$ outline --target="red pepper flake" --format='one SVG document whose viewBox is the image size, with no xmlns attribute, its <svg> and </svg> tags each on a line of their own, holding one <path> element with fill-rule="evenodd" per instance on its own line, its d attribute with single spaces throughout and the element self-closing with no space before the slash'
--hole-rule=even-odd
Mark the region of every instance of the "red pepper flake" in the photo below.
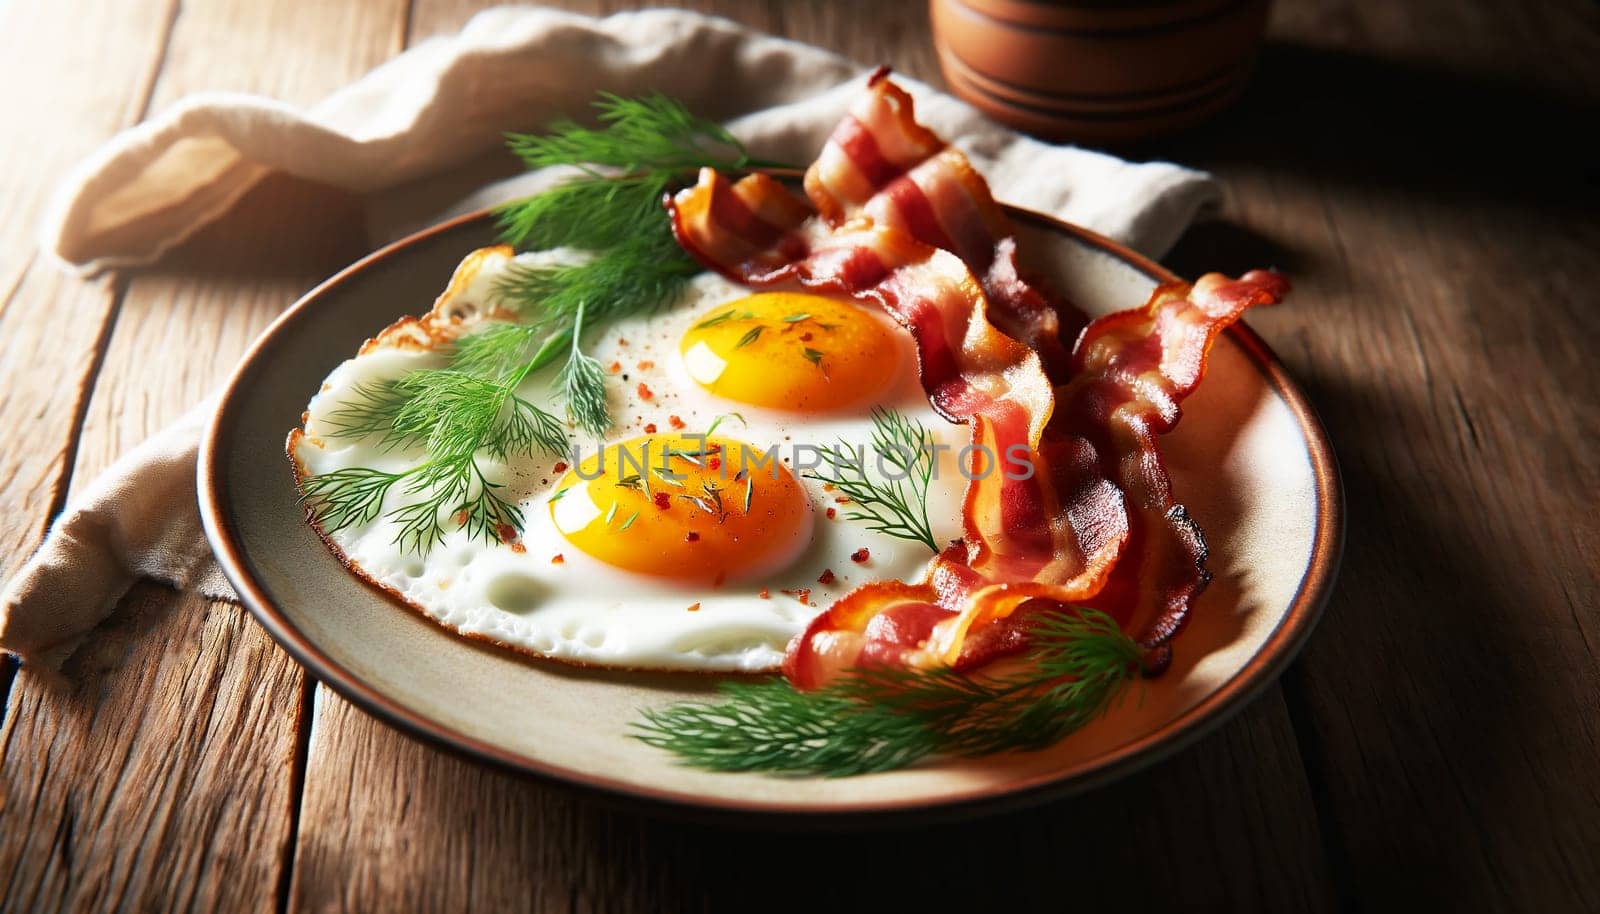
<svg viewBox="0 0 1600 914">
<path fill-rule="evenodd" d="M 835 490 L 836 486 L 832 483 L 823 483 L 823 490 L 827 492 L 831 492 Z"/>
<path fill-rule="evenodd" d="M 653 499 L 657 508 L 664 510 L 669 509 L 671 502 L 670 496 L 667 492 L 657 492 L 653 493 Z"/>
<path fill-rule="evenodd" d="M 657 427 L 655 423 L 649 423 L 644 426 L 644 432 L 648 434 L 655 434 L 657 431 Z"/>
<path fill-rule="evenodd" d="M 695 542 L 699 541 L 700 537 L 699 533 L 695 531 L 687 531 L 685 538 L 685 542 Z"/>
<path fill-rule="evenodd" d="M 794 597 L 800 602 L 804 604 L 810 604 L 810 598 L 811 590 L 807 588 L 795 590 L 785 590 L 781 592 Z"/>
<path fill-rule="evenodd" d="M 564 563 L 564 554 L 555 554 L 551 559 L 551 565 L 559 565 Z"/>
<path fill-rule="evenodd" d="M 770 589 L 764 586 L 759 592 L 759 597 L 762 599 L 770 599 Z"/>
<path fill-rule="evenodd" d="M 851 503 L 851 498 L 844 496 L 838 496 L 834 499 L 837 504 L 847 504 Z"/>
<path fill-rule="evenodd" d="M 637 387 L 637 393 L 640 398 L 647 401 L 652 399 L 654 395 L 648 386 L 644 382 L 640 382 Z"/>
<path fill-rule="evenodd" d="M 867 562 L 871 556 L 868 547 L 863 547 L 850 554 L 850 559 L 857 564 L 863 564 Z"/>
<path fill-rule="evenodd" d="M 637 369 L 641 371 L 647 371 L 653 369 L 655 366 L 655 362 L 648 360 L 642 360 L 637 363 Z"/>
<path fill-rule="evenodd" d="M 718 470 L 721 466 L 721 458 L 714 456 L 710 456 L 707 462 L 708 469 L 713 470 Z"/>
<path fill-rule="evenodd" d="M 457 511 L 453 516 L 454 522 L 459 526 L 463 526 L 467 523 L 469 516 L 468 511 L 464 508 Z"/>
<path fill-rule="evenodd" d="M 516 540 L 518 536 L 518 530 L 509 524 L 502 523 L 497 526 L 496 531 L 502 543 L 510 543 Z"/>
<path fill-rule="evenodd" d="M 669 415 L 668 420 L 669 426 L 675 430 L 680 430 L 685 427 L 685 423 L 678 415 Z"/>
<path fill-rule="evenodd" d="M 629 341 L 627 339 L 618 337 L 617 344 L 624 347 L 629 345 Z"/>
<path fill-rule="evenodd" d="M 512 543 L 510 547 L 513 552 L 519 554 L 524 554 L 527 550 L 525 545 L 520 542 Z"/>
<path fill-rule="evenodd" d="M 565 472 L 568 468 L 568 464 L 564 462 L 557 462 L 553 468 L 553 472 L 558 473 Z"/>
<path fill-rule="evenodd" d="M 617 374 L 621 372 L 622 366 L 619 361 L 614 361 L 607 367 L 610 374 Z"/>
<path fill-rule="evenodd" d="M 802 342 L 808 342 L 812 341 L 814 337 L 812 333 L 808 331 L 802 334 L 799 338 Z"/>
<path fill-rule="evenodd" d="M 696 612 L 700 610 L 701 604 L 700 602 L 695 602 L 688 607 L 686 611 L 692 612 Z"/>
<path fill-rule="evenodd" d="M 835 580 L 835 573 L 830 569 L 824 569 L 817 579 L 819 584 L 825 585 L 831 585 Z"/>
<path fill-rule="evenodd" d="M 826 510 L 826 517 L 831 520 L 836 518 L 837 514 L 837 510 L 833 507 L 829 506 Z"/>
</svg>

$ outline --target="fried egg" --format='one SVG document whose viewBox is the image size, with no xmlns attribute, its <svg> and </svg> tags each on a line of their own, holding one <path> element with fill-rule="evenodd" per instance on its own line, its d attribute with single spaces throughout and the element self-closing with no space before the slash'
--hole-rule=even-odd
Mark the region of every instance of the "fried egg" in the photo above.
<svg viewBox="0 0 1600 914">
<path fill-rule="evenodd" d="M 605 366 L 612 427 L 600 442 L 573 431 L 574 451 L 566 457 L 478 458 L 478 467 L 523 514 L 524 528 L 488 542 L 446 519 L 444 540 L 421 552 L 400 546 L 400 525 L 388 514 L 419 498 L 395 485 L 374 520 L 322 533 L 350 569 L 451 630 L 525 652 L 576 664 L 642 669 L 754 672 L 776 670 L 791 639 L 824 607 L 857 584 L 876 579 L 917 579 L 933 556 L 926 545 L 871 531 L 848 516 L 855 508 L 838 492 L 809 476 L 822 447 L 864 448 L 868 475 L 881 475 L 871 451 L 873 407 L 890 408 L 923 423 L 941 449 L 926 505 L 937 542 L 959 536 L 964 479 L 955 456 L 967 442 L 966 430 L 934 414 L 920 385 L 911 339 L 878 311 L 844 300 L 797 292 L 755 292 L 707 272 L 695 278 L 678 304 L 651 315 L 614 322 L 585 346 Z M 363 466 L 398 473 L 426 459 L 422 447 L 385 448 L 377 435 L 356 439 L 339 436 L 339 414 L 366 388 L 420 368 L 445 366 L 452 341 L 481 322 L 507 316 L 496 298 L 496 283 L 513 267 L 571 261 L 577 255 L 563 250 L 513 256 L 505 247 L 470 254 L 426 318 L 399 320 L 331 373 L 290 438 L 289 453 L 300 476 Z M 518 394 L 560 417 L 551 370 L 528 377 Z"/>
</svg>

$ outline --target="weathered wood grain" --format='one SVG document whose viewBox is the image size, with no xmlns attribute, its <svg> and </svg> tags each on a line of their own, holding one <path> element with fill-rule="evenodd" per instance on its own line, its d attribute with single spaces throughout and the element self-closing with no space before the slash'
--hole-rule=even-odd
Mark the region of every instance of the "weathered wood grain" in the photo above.
<svg viewBox="0 0 1600 914">
<path fill-rule="evenodd" d="M 166 41 L 171 3 L 160 0 L 134 5 L 88 0 L 55 3 L 0 4 L 0 114 L 6 127 L 0 146 L 0 388 L 0 428 L 6 429 L 5 444 L 0 447 L 0 576 L 6 576 L 35 545 L 65 492 L 75 432 L 99 358 L 103 332 L 121 290 L 111 279 L 83 280 L 68 275 L 36 251 L 34 239 L 50 194 L 73 164 L 116 131 L 137 121 L 145 111 Z M 81 27 L 92 20 L 98 28 Z"/>
<path fill-rule="evenodd" d="M 1277 787 L 1299 778 L 1300 766 L 1281 704 L 1272 696 L 1257 703 L 1219 734 L 1157 768 L 1081 799 L 965 824 L 833 836 L 691 825 L 612 808 L 457 759 L 397 735 L 324 689 L 319 691 L 308 761 L 291 911 L 462 910 L 608 911 L 1037 910 L 1056 907 L 1162 909 L 1180 897 L 1193 910 L 1329 911 L 1332 898 L 1309 799 L 1303 790 L 1282 792 Z"/>
<path fill-rule="evenodd" d="M 19 673 L 0 738 L 0 910 L 24 912 L 67 910 L 270 910 L 276 903 L 295 798 L 294 769 L 303 675 L 239 608 L 140 584 L 88 649 L 79 652 L 57 678 L 25 666 Z"/>
<path fill-rule="evenodd" d="M 1600 895 L 1600 590 L 1596 574 L 1600 527 L 1591 505 L 1600 485 L 1596 294 L 1590 277 L 1600 245 L 1600 205 L 1590 152 L 1555 138 L 1600 114 L 1600 15 L 1589 5 L 1415 4 L 1282 4 L 1272 47 L 1240 109 L 1205 134 L 1172 145 L 1172 154 L 1214 166 L 1228 181 L 1230 233 L 1197 233 L 1179 254 L 1189 269 L 1279 258 L 1298 283 L 1290 306 L 1251 318 L 1310 389 L 1338 448 L 1350 501 L 1348 547 L 1336 600 L 1287 685 L 1313 752 L 1308 759 L 1351 893 L 1369 910 L 1584 910 Z"/>
<path fill-rule="evenodd" d="M 146 586 L 121 606 L 108 629 L 69 663 L 61 682 L 24 666 L 11 689 L 0 770 L 8 800 L 0 817 L 0 910 L 129 909 L 265 910 L 277 907 L 287 888 L 303 748 L 310 721 L 300 713 L 311 692 L 302 672 L 240 608 Z M 211 392 L 271 318 L 313 283 L 363 251 L 359 213 L 356 203 L 288 180 L 270 180 L 246 196 L 237 210 L 155 268 L 118 279 L 120 306 L 103 344 L 104 358 L 77 443 L 73 486 L 83 485 L 115 458 Z M 353 2 L 298 8 L 217 0 L 189 0 L 174 21 L 150 99 L 154 109 L 199 89 L 241 89 L 308 103 L 389 57 L 399 45 L 403 7 Z"/>
<path fill-rule="evenodd" d="M 0 5 L 0 112 L 7 126 L 6 140 L 0 143 L 0 333 L 0 426 L 8 430 L 0 449 L 0 568 L 7 575 L 35 544 L 65 495 L 80 420 L 122 287 L 109 279 L 90 281 L 70 277 L 36 253 L 33 238 L 50 193 L 76 159 L 143 115 L 168 37 L 171 3 L 131 5 L 99 2 Z M 12 753 L 17 728 L 50 730 L 59 722 L 32 713 L 34 704 L 13 690 L 18 664 L 9 657 L 0 663 L 0 876 L 0 910 L 40 909 L 80 889 L 51 849 L 62 830 L 71 831 L 72 821 L 40 814 L 28 771 L 49 763 L 43 754 Z M 65 780 L 82 782 L 93 768 L 81 763 L 62 765 Z M 98 22 L 99 29 L 83 30 L 86 21 Z"/>
</svg>

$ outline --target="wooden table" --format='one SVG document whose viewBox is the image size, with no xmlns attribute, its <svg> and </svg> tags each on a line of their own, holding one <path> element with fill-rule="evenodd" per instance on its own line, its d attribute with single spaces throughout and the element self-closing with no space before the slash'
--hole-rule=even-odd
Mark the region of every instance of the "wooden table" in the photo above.
<svg viewBox="0 0 1600 914">
<path fill-rule="evenodd" d="M 76 909 L 664 911 L 682 909 L 1010 909 L 1425 910 L 1594 910 L 1600 903 L 1600 509 L 1600 379 L 1596 152 L 1574 132 L 1600 121 L 1600 8 L 1582 0 L 1529 4 L 1437 0 L 1399 4 L 1297 0 L 1279 3 L 1258 77 L 1243 103 L 1209 128 L 1145 151 L 1213 169 L 1228 187 L 1222 221 L 1194 228 L 1167 261 L 1182 272 L 1276 264 L 1295 277 L 1293 305 L 1250 318 L 1313 395 L 1339 451 L 1349 499 L 1348 545 L 1337 593 L 1308 649 L 1279 684 L 1215 734 L 1162 765 L 1091 795 L 1020 814 L 906 833 L 806 836 L 714 830 L 618 812 L 439 753 L 378 724 L 308 678 L 240 608 L 142 584 L 59 679 L 0 660 L 0 908 L 19 912 Z M 232 217 L 156 268 L 80 281 L 34 250 L 42 204 L 69 166 L 112 134 L 195 90 L 236 88 L 307 104 L 426 36 L 458 29 L 475 0 L 12 0 L 0 3 L 0 495 L 0 568 L 14 568 L 76 488 L 216 385 L 267 321 L 315 281 L 364 252 L 357 203 L 283 179 L 268 182 Z M 939 83 L 922 4 L 706 0 L 691 4 Z M 625 4 L 573 1 L 561 5 L 604 12 Z"/>
</svg>

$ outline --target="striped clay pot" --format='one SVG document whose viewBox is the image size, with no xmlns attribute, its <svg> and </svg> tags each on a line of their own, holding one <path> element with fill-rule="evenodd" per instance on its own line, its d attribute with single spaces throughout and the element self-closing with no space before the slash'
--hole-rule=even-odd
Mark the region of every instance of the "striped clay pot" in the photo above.
<svg viewBox="0 0 1600 914">
<path fill-rule="evenodd" d="M 996 119 L 1040 136 L 1103 144 L 1127 143 L 1175 131 L 1199 123 L 1231 103 L 1243 89 L 1265 29 L 1270 0 L 930 0 L 930 13 L 937 50 L 946 79 L 955 92 Z"/>
</svg>

